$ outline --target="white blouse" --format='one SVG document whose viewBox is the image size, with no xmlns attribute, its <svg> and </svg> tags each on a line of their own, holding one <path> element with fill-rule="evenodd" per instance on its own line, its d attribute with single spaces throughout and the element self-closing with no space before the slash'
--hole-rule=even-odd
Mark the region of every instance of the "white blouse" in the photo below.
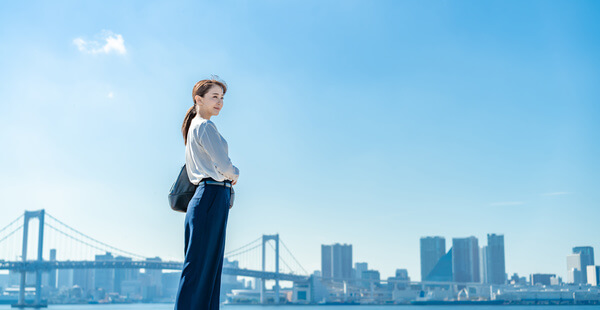
<svg viewBox="0 0 600 310">
<path fill-rule="evenodd" d="M 217 181 L 223 181 L 227 179 L 233 181 L 237 181 L 239 174 L 239 169 L 233 165 L 228 155 L 228 145 L 225 139 L 221 136 L 213 122 L 198 115 L 192 119 L 188 133 L 185 155 L 186 159 L 186 169 L 191 183 L 198 185 L 201 179 L 210 177 Z"/>
</svg>

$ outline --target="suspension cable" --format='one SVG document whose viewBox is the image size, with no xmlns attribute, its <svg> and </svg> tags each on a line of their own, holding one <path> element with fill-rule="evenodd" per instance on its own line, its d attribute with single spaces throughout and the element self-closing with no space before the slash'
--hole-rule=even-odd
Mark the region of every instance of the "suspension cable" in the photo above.
<svg viewBox="0 0 600 310">
<path fill-rule="evenodd" d="M 304 271 L 305 275 L 308 275 L 308 273 L 299 262 L 287 247 L 281 238 L 279 238 L 279 239 L 284 247 L 287 251 L 292 257 L 296 262 L 300 268 Z"/>
<path fill-rule="evenodd" d="M 0 243 L 9 237 L 24 226 L 23 225 L 22 223 L 21 225 L 12 231 L 4 237 L 5 238 L 0 239 Z"/>
<path fill-rule="evenodd" d="M 226 254 L 225 252 L 225 256 L 229 255 L 233 255 L 232 253 L 239 251 L 248 246 L 252 244 L 257 241 L 261 240 L 262 238 L 262 236 L 258 238 L 236 249 L 229 251 Z"/>
<path fill-rule="evenodd" d="M 263 244 L 259 244 L 255 246 L 242 252 L 234 254 L 230 254 L 226 256 L 229 257 L 227 258 L 240 255 L 250 251 L 261 246 Z"/>
<path fill-rule="evenodd" d="M 16 222 L 25 215 L 23 214 L 22 214 L 14 220 L 3 228 L 1 230 L 0 228 L 0 233 L 1 233 L 9 227 Z M 23 226 L 22 224 L 21 226 Z"/>
<path fill-rule="evenodd" d="M 286 263 L 284 259 L 281 256 L 279 257 L 282 262 L 287 266 L 291 273 L 292 272 L 293 274 L 293 269 Z M 269 244 L 273 250 L 275 250 L 274 246 L 270 243 Z"/>
<path fill-rule="evenodd" d="M 47 213 L 45 214 L 49 216 L 49 217 L 66 227 L 75 232 L 91 240 L 104 246 L 117 251 L 118 252 L 124 253 L 135 257 L 140 258 L 146 259 L 147 257 L 126 251 L 120 249 L 102 242 L 88 236 L 82 233 L 62 222 L 51 215 Z M 73 238 L 71 239 L 77 240 L 85 244 L 105 252 L 106 249 L 99 248 L 90 244 L 75 238 L 69 235 L 50 225 L 46 222 L 45 224 L 51 227 L 67 236 Z"/>
</svg>

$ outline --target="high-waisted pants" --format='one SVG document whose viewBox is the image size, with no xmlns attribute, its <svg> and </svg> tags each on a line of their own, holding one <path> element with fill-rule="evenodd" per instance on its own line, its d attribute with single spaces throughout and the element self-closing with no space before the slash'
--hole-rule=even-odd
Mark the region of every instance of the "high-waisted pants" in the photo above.
<svg viewBox="0 0 600 310">
<path fill-rule="evenodd" d="M 175 310 L 218 310 L 220 302 L 220 290 L 225 241 L 227 219 L 228 219 L 230 196 L 230 188 L 220 185 L 209 185 L 201 183 L 196 190 L 195 194 L 188 205 L 185 220 L 185 256 L 182 273 L 175 303 Z"/>
</svg>

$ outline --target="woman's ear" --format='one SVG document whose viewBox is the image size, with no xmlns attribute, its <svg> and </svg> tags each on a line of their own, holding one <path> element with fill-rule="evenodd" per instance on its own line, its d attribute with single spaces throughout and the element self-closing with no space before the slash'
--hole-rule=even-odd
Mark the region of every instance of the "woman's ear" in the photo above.
<svg viewBox="0 0 600 310">
<path fill-rule="evenodd" d="M 196 104 L 200 104 L 202 103 L 201 100 L 202 99 L 201 96 L 197 95 L 196 94 L 194 98 L 196 103 Z"/>
</svg>

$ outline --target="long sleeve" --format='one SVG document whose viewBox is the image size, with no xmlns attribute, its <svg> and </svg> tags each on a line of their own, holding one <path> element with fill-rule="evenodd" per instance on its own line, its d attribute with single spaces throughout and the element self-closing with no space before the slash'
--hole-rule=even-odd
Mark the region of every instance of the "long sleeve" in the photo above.
<svg viewBox="0 0 600 310">
<path fill-rule="evenodd" d="M 221 136 L 213 122 L 209 121 L 205 125 L 203 131 L 200 136 L 200 143 L 210 157 L 217 171 L 228 179 L 233 181 L 237 181 L 239 174 L 239 169 L 233 165 L 228 155 L 228 146 L 226 140 Z"/>
</svg>

